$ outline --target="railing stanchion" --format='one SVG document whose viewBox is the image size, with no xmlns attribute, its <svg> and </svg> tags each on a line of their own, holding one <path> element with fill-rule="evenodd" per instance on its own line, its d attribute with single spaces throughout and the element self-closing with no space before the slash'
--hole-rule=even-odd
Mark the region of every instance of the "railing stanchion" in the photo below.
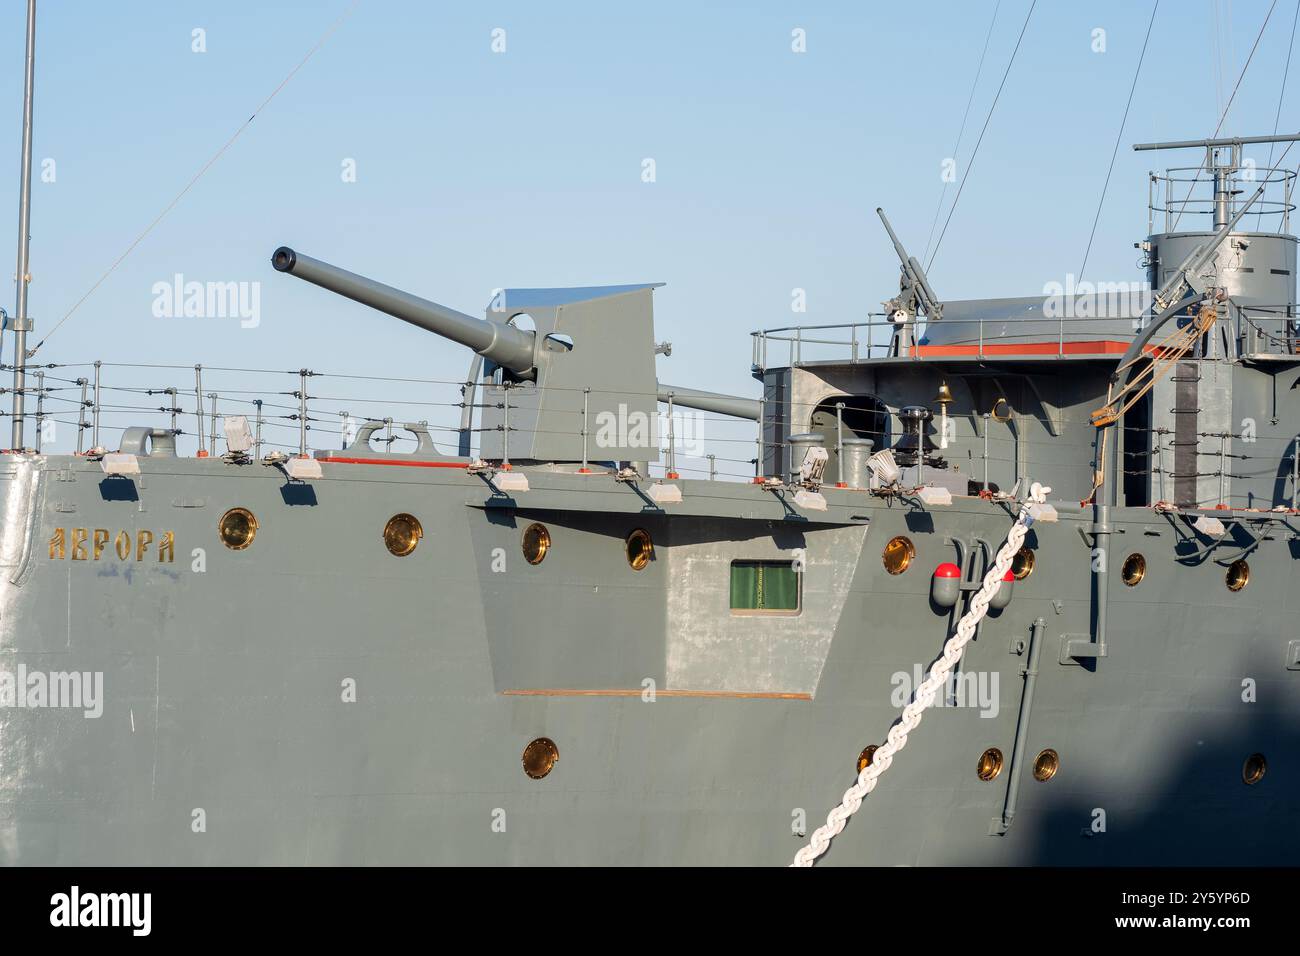
<svg viewBox="0 0 1300 956">
<path fill-rule="evenodd" d="M 983 414 L 983 490 L 989 491 L 989 434 L 991 415 L 987 412 Z"/>
<path fill-rule="evenodd" d="M 97 449 L 101 446 L 99 438 L 101 403 L 101 374 L 102 360 L 96 360 L 94 364 L 94 402 L 92 410 L 92 449 Z"/>
<path fill-rule="evenodd" d="M 298 394 L 299 400 L 299 421 L 300 443 L 299 453 L 301 457 L 306 457 L 307 451 L 307 378 L 310 372 L 303 367 L 299 372 L 300 380 L 300 386 Z"/>
<path fill-rule="evenodd" d="M 177 424 L 177 415 L 179 411 L 177 404 L 177 389 L 174 387 L 169 387 L 163 390 L 163 393 L 168 396 L 169 404 L 168 410 L 170 418 L 170 431 L 174 441 L 180 433 Z"/>
<path fill-rule="evenodd" d="M 582 464 L 580 472 L 584 474 L 590 472 L 589 463 L 589 450 L 588 445 L 589 427 L 589 399 L 590 387 L 584 387 L 583 394 L 582 444 Z"/>
<path fill-rule="evenodd" d="M 262 399 L 255 399 L 253 403 L 255 407 L 255 439 L 254 443 L 255 457 L 260 460 L 262 447 L 263 403 Z"/>
<path fill-rule="evenodd" d="M 42 446 L 42 435 L 44 418 L 43 405 L 45 393 L 44 383 L 45 371 L 37 371 L 35 375 L 37 382 L 37 397 L 35 418 L 36 428 L 34 447 L 37 454 L 41 454 Z"/>
<path fill-rule="evenodd" d="M 510 383 L 504 380 L 502 384 L 503 392 L 503 409 L 502 470 L 509 470 L 510 466 L 508 451 L 508 441 L 510 428 L 509 421 L 509 393 Z"/>
<path fill-rule="evenodd" d="M 217 401 L 218 395 L 215 393 L 208 393 L 209 405 L 210 439 L 209 447 L 211 451 L 211 454 L 215 456 L 217 448 Z"/>
<path fill-rule="evenodd" d="M 201 364 L 195 364 L 195 377 L 196 410 L 197 426 L 196 435 L 198 442 L 198 457 L 206 457 L 207 451 L 205 443 L 204 411 L 201 372 L 202 368 Z"/>
<path fill-rule="evenodd" d="M 84 434 L 87 427 L 86 418 L 86 409 L 88 405 L 88 379 L 82 377 L 75 381 L 81 388 L 76 454 L 83 454 Z"/>
<path fill-rule="evenodd" d="M 837 458 L 836 462 L 837 474 L 837 483 L 844 484 L 844 474 L 843 469 L 844 465 L 843 452 L 843 426 L 842 415 L 845 405 L 843 402 L 837 402 L 835 407 L 836 409 L 836 426 L 837 430 L 836 451 Z"/>
<path fill-rule="evenodd" d="M 678 475 L 675 464 L 675 451 L 674 392 L 670 390 L 667 397 L 668 413 L 668 472 L 666 477 L 670 479 L 678 479 Z"/>
</svg>

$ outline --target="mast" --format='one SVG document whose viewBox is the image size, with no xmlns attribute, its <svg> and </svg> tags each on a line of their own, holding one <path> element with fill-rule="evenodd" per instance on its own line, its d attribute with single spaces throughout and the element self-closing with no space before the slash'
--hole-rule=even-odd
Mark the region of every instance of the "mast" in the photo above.
<svg viewBox="0 0 1300 956">
<path fill-rule="evenodd" d="M 19 218 L 19 236 L 17 258 L 17 291 L 16 314 L 13 321 L 15 344 L 12 431 L 11 448 L 21 450 L 24 446 L 26 335 L 31 326 L 27 311 L 29 267 L 31 178 L 34 68 L 35 42 L 35 0 L 28 0 L 27 13 L 26 47 Z"/>
</svg>

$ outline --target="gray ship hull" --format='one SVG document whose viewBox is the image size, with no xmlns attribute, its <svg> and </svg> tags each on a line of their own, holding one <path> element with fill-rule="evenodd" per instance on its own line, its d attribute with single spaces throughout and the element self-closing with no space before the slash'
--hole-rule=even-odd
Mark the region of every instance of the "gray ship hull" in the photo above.
<svg viewBox="0 0 1300 956">
<path fill-rule="evenodd" d="M 612 476 L 530 471 L 530 489 L 510 500 L 461 467 L 404 467 L 326 462 L 322 479 L 292 483 L 274 466 L 141 456 L 139 478 L 106 478 L 95 460 L 9 455 L 0 460 L 0 671 L 102 673 L 102 714 L 11 699 L 0 710 L 0 861 L 9 864 L 786 864 L 854 778 L 858 753 L 889 731 L 909 677 L 939 653 L 953 619 L 929 600 L 932 569 L 957 555 L 952 540 L 1002 544 L 1015 508 L 972 497 L 930 510 L 859 491 L 824 489 L 830 507 L 812 522 L 757 485 L 684 480 L 682 503 L 658 508 Z M 1032 529 L 1035 568 L 967 649 L 962 672 L 974 676 L 964 706 L 935 707 L 824 859 L 829 864 L 1294 864 L 1300 672 L 1291 669 L 1296 539 L 1281 517 L 1263 515 L 1248 588 L 1230 593 L 1216 561 L 1176 562 L 1182 524 L 1147 508 L 1115 509 L 1105 658 L 1083 664 L 1063 653 L 1063 640 L 1087 638 L 1092 627 L 1090 513 L 1057 502 L 1061 520 Z M 733 559 L 803 558 L 801 613 L 778 618 L 730 614 L 725 570 Z M 414 553 L 398 559 L 386 551 L 381 529 L 399 511 L 417 515 L 426 533 Z M 217 519 L 235 505 L 254 512 L 260 528 L 247 550 L 223 548 Z M 537 737 L 554 740 L 560 759 L 544 780 L 525 775 L 519 755 Z M 1037 619 L 1045 622 L 1032 705 L 1022 717 L 1026 642 Z M 653 535 L 656 560 L 638 572 L 623 559 L 624 536 L 639 526 Z M 521 558 L 520 533 L 533 520 L 548 526 L 552 550 L 536 567 Z M 886 574 L 880 551 L 895 534 L 911 538 L 917 555 L 905 574 Z M 985 782 L 975 768 L 987 747 L 1011 757 L 1019 734 L 1025 759 Z M 1119 562 L 1131 551 L 1144 552 L 1149 570 L 1137 588 L 1119 580 Z M 1046 747 L 1060 754 L 1059 772 L 1041 783 L 1030 763 Z M 1269 772 L 1256 786 L 1243 784 L 1243 760 L 1265 753 Z M 1017 778 L 1014 818 L 1001 836 L 992 832 Z"/>
</svg>

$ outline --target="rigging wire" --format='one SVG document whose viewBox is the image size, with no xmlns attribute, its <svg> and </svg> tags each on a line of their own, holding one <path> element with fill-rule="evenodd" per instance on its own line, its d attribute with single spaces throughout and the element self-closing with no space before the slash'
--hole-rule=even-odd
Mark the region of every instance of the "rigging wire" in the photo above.
<svg viewBox="0 0 1300 956">
<path fill-rule="evenodd" d="M 1234 86 L 1232 93 L 1220 116 L 1218 123 L 1210 139 L 1216 139 L 1224 123 L 1255 54 L 1278 0 L 1272 0 L 1272 2 L 1241 71 Z M 1200 174 L 1204 169 L 1204 162 L 1192 180 L 1186 196 L 1180 205 L 1171 230 L 1176 231 L 1183 212 L 1189 203 L 1193 192 L 1199 181 Z"/>
<path fill-rule="evenodd" d="M 322 35 L 316 43 L 227 140 L 208 160 L 164 208 L 128 246 L 110 266 L 55 324 L 28 353 L 28 357 L 34 356 L 47 340 L 68 320 L 189 192 L 208 171 L 240 137 L 264 109 L 285 87 L 355 10 L 362 0 L 354 0 Z"/>
<path fill-rule="evenodd" d="M 1296 11 L 1293 17 L 1293 23 L 1284 70 L 1275 116 L 1275 120 L 1272 135 L 1276 137 L 1280 122 L 1280 116 L 1289 74 L 1289 68 L 1292 57 L 1297 24 L 1300 20 L 1300 0 L 1297 0 Z M 1273 156 L 1276 144 L 1270 142 L 1269 149 L 1269 157 L 1266 169 L 1271 171 L 1273 164 Z M 1260 229 L 1262 220 L 1263 208 L 1257 215 L 1257 221 L 1256 232 Z M 1279 216 L 1279 233 L 1281 230 L 1282 220 Z M 1270 176 L 1272 172 L 1266 172 L 1266 176 Z"/>
<path fill-rule="evenodd" d="M 968 179 L 983 140 L 1019 50 L 1037 2 L 1033 0 L 1027 13 L 1019 35 L 998 88 L 972 152 L 971 159 L 964 172 L 952 205 L 931 255 L 926 264 L 927 272 L 933 264 L 965 185 Z"/>
<path fill-rule="evenodd" d="M 1076 282 L 1082 281 L 1093 242 L 1119 148 L 1127 121 L 1136 87 L 1141 71 L 1159 4 L 1159 0 L 1155 0 L 1142 48 L 1133 78 L 1120 127 L 1118 131 L 1108 169 L 1085 251 L 1082 264 L 1078 272 Z"/>
<path fill-rule="evenodd" d="M 995 26 L 1000 8 L 1001 0 L 998 0 L 991 19 L 975 76 L 961 122 L 956 142 L 951 155 L 955 163 L 962 142 L 972 104 L 981 76 L 993 30 Z M 925 249 L 921 257 L 923 261 L 929 253 L 944 203 L 948 182 L 945 177 Z"/>
</svg>

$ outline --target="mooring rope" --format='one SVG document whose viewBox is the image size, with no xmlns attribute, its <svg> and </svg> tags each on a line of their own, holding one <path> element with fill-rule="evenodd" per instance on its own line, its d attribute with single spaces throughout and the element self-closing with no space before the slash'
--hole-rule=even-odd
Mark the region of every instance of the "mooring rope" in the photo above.
<svg viewBox="0 0 1300 956">
<path fill-rule="evenodd" d="M 848 820 L 860 807 L 864 799 L 875 787 L 878 780 L 889 768 L 895 755 L 907 744 L 909 734 L 919 726 L 924 712 L 933 704 L 937 694 L 947 683 L 949 676 L 988 610 L 989 603 L 999 588 L 1030 527 L 1042 511 L 1049 489 L 1035 482 L 993 564 L 938 659 L 932 664 L 927 678 L 918 687 L 913 697 L 889 732 L 886 741 L 873 754 L 870 763 L 859 772 L 857 780 L 844 794 L 840 804 L 828 814 L 826 823 L 812 834 L 809 843 L 796 854 L 791 867 L 810 867 L 828 850 L 832 839 L 842 832 Z"/>
</svg>

